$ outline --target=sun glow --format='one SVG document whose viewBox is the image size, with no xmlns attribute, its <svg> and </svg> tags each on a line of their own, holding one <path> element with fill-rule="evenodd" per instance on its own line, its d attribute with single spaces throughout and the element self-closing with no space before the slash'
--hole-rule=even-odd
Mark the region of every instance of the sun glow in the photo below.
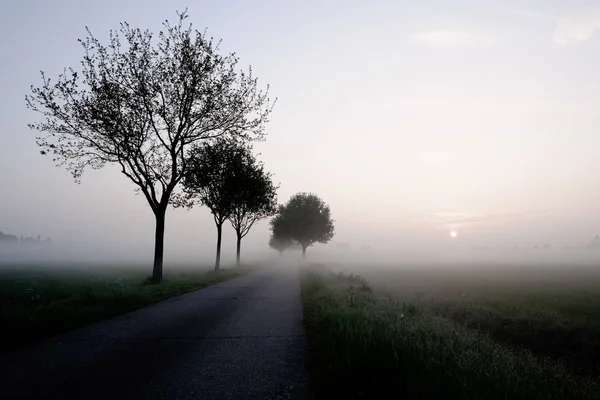
<svg viewBox="0 0 600 400">
<path fill-rule="evenodd" d="M 452 238 L 456 238 L 458 235 L 459 234 L 455 231 L 451 231 L 450 234 L 450 235 Z"/>
</svg>

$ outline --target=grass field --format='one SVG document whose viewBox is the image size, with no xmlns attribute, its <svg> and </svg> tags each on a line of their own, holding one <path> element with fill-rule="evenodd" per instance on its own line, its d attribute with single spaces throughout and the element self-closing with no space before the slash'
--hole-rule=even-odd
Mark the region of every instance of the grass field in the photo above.
<svg viewBox="0 0 600 400">
<path fill-rule="evenodd" d="M 246 268 L 235 268 L 212 272 L 208 270 L 181 269 L 177 270 L 166 269 L 163 283 L 159 285 L 146 284 L 148 270 L 117 268 L 37 268 L 24 266 L 13 268 L 4 266 L 0 271 L 0 353 L 59 333 L 143 307 L 167 298 L 188 292 L 241 275 L 252 269 Z"/>
<path fill-rule="evenodd" d="M 516 268 L 431 268 L 409 269 L 349 267 L 346 271 L 362 274 L 366 279 L 320 266 L 314 266 L 303 274 L 303 295 L 306 328 L 309 340 L 309 367 L 318 398 L 401 398 L 534 399 L 600 399 L 600 373 L 598 366 L 600 343 L 600 270 L 589 268 L 553 269 L 538 267 Z"/>
</svg>

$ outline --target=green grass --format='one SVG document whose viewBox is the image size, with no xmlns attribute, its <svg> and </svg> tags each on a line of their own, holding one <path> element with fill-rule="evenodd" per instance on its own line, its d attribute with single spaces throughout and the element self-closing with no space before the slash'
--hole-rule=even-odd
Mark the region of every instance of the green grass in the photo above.
<svg viewBox="0 0 600 400">
<path fill-rule="evenodd" d="M 401 300 L 372 289 L 362 278 L 332 275 L 323 267 L 312 267 L 304 273 L 302 284 L 305 322 L 309 343 L 309 369 L 317 398 L 378 399 L 397 398 L 526 399 L 600 399 L 600 387 L 597 380 L 575 375 L 561 363 L 545 357 L 540 357 L 525 349 L 507 345 L 484 331 L 472 328 L 436 312 L 425 302 Z"/>
<path fill-rule="evenodd" d="M 62 269 L 30 269 L 25 267 L 14 269 L 4 267 L 0 272 L 0 353 L 4 352 L 62 332 L 118 315 L 152 304 L 162 300 L 242 275 L 250 270 L 249 268 L 235 268 L 212 272 L 205 270 L 194 271 L 193 269 L 165 272 L 163 284 L 157 285 L 147 284 L 147 271 L 114 268 Z"/>
<path fill-rule="evenodd" d="M 490 268 L 478 269 L 468 268 L 434 269 L 428 271 L 410 270 L 361 270 L 375 286 L 404 301 L 416 301 L 439 315 L 452 320 L 466 327 L 488 334 L 498 341 L 508 345 L 526 349 L 541 357 L 549 357 L 562 363 L 572 372 L 582 376 L 600 377 L 600 281 L 600 269 L 574 266 L 560 269 L 529 266 L 518 268 Z"/>
</svg>

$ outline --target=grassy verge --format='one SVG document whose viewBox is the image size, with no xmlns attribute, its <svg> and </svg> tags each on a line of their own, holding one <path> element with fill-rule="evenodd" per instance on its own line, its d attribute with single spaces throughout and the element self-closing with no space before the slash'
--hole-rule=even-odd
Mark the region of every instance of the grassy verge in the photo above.
<svg viewBox="0 0 600 400">
<path fill-rule="evenodd" d="M 534 354 L 544 357 L 549 357 L 563 363 L 573 372 L 582 376 L 599 377 L 600 373 L 600 325 L 598 321 L 598 315 L 589 317 L 575 313 L 560 312 L 558 307 L 541 307 L 536 305 L 543 304 L 545 297 L 538 299 L 531 297 L 508 298 L 495 302 L 475 298 L 441 301 L 429 300 L 428 305 L 435 313 L 472 329 L 487 333 L 497 341 L 529 350 Z M 563 302 L 567 303 L 574 299 L 570 297 Z M 586 304 L 583 298 L 581 304 Z"/>
<path fill-rule="evenodd" d="M 397 268 L 393 270 L 361 267 L 356 272 L 367 277 L 374 287 L 404 301 L 416 302 L 433 311 L 437 315 L 450 319 L 466 327 L 487 334 L 504 344 L 529 350 L 536 355 L 556 359 L 578 375 L 600 378 L 600 306 L 600 275 L 596 266 L 591 268 L 573 265 L 562 268 L 552 268 L 541 266 L 531 266 L 487 268 L 470 268 L 466 267 L 418 269 Z"/>
<path fill-rule="evenodd" d="M 302 287 L 305 321 L 309 343 L 309 368 L 317 398 L 376 399 L 406 398 L 515 399 L 600 399 L 600 388 L 597 381 L 572 375 L 560 364 L 548 359 L 535 357 L 531 352 L 505 346 L 486 334 L 469 328 L 436 314 L 428 308 L 413 302 L 406 302 L 374 292 L 363 279 L 345 275 L 332 275 L 324 268 L 311 267 L 304 273 Z"/>
<path fill-rule="evenodd" d="M 247 268 L 235 268 L 215 272 L 199 271 L 165 272 L 164 282 L 159 285 L 146 284 L 146 272 L 114 269 L 90 270 L 73 269 L 65 270 L 18 270 L 12 269 L 0 271 L 0 352 L 5 352 L 47 337 L 143 307 L 171 297 L 192 291 L 239 276 L 251 270 Z"/>
</svg>

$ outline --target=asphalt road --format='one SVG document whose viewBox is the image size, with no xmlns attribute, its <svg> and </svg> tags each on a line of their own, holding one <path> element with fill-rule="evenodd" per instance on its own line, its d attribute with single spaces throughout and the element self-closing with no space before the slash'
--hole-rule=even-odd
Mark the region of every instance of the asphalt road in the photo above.
<svg viewBox="0 0 600 400">
<path fill-rule="evenodd" d="M 307 399 L 308 393 L 305 365 L 306 342 L 303 331 L 298 271 L 269 268 L 188 294 L 169 299 L 155 305 L 71 332 L 0 357 L 0 399 L 30 398 L 48 399 Z"/>
</svg>

